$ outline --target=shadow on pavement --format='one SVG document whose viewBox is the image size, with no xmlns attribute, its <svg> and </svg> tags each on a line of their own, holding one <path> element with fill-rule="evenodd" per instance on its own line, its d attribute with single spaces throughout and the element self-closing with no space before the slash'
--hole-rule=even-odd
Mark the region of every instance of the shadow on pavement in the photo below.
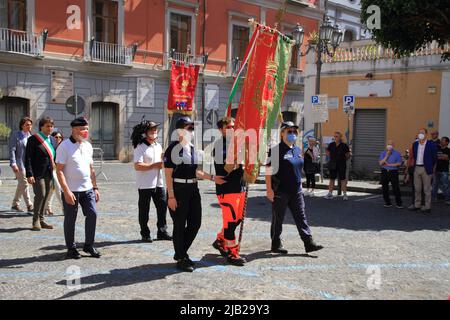
<svg viewBox="0 0 450 320">
<path fill-rule="evenodd" d="M 413 212 L 406 209 L 384 208 L 381 196 L 376 201 L 369 199 L 375 195 L 366 195 L 364 196 L 349 196 L 349 201 L 343 201 L 341 196 L 331 200 L 326 200 L 320 197 L 310 198 L 305 198 L 306 206 L 306 216 L 311 227 L 323 227 L 352 230 L 357 231 L 373 231 L 392 230 L 410 232 L 421 230 L 444 231 L 450 230 L 450 207 L 442 203 L 433 204 L 431 214 L 425 214 L 418 212 Z M 261 196 L 257 197 L 248 197 L 248 204 L 247 217 L 262 221 L 271 222 L 272 215 L 271 210 L 271 205 L 266 197 Z M 284 223 L 289 224 L 295 224 L 289 209 L 287 209 L 285 217 Z M 404 199 L 405 205 L 409 205 L 410 199 Z"/>
<path fill-rule="evenodd" d="M 61 261 L 65 259 L 65 252 L 63 253 L 55 253 L 34 257 L 19 258 L 11 259 L 4 259 L 0 260 L 0 268 L 12 268 L 15 266 L 20 266 L 37 262 L 54 262 Z"/>
<path fill-rule="evenodd" d="M 132 240 L 128 241 L 115 241 L 96 242 L 94 246 L 97 248 L 101 248 L 108 247 L 116 245 L 138 244 L 143 244 L 145 243 L 140 240 Z M 56 251 L 65 250 L 67 249 L 65 245 L 55 245 L 53 246 L 43 247 L 39 249 L 41 250 L 48 251 Z M 83 247 L 83 245 L 78 243 L 77 248 L 79 249 Z"/>
<path fill-rule="evenodd" d="M 24 231 L 29 231 L 32 229 L 30 228 L 20 228 L 4 229 L 0 228 L 0 233 L 14 233 Z"/>
<path fill-rule="evenodd" d="M 115 269 L 106 274 L 97 274 L 80 278 L 80 282 L 83 286 L 90 285 L 95 285 L 76 291 L 70 292 L 56 299 L 57 300 L 71 298 L 79 295 L 85 293 L 102 290 L 108 288 L 129 286 L 163 279 L 171 275 L 177 274 L 183 272 L 176 268 L 175 262 L 171 263 L 161 263 L 144 265 L 123 269 Z M 195 262 L 196 266 L 195 268 L 199 269 L 221 264 L 219 260 L 215 255 L 207 254 L 199 261 Z M 59 285 L 67 285 L 67 280 L 62 280 L 56 283 Z"/>
<path fill-rule="evenodd" d="M 315 259 L 319 257 L 317 256 L 306 254 L 272 254 L 270 250 L 266 250 L 266 251 L 255 252 L 247 255 L 243 255 L 246 259 L 249 262 L 260 259 L 269 259 L 287 257 L 299 257 Z"/>
</svg>

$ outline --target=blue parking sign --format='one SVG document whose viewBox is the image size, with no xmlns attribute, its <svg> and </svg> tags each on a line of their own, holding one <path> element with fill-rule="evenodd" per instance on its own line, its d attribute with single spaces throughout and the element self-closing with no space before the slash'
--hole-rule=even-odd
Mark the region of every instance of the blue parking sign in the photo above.
<svg viewBox="0 0 450 320">
<path fill-rule="evenodd" d="M 311 100 L 312 104 L 319 104 L 320 100 L 319 102 L 319 96 L 312 96 Z"/>
<path fill-rule="evenodd" d="M 344 96 L 344 105 L 350 105 L 354 106 L 355 102 L 355 96 L 351 95 L 348 95 Z"/>
</svg>

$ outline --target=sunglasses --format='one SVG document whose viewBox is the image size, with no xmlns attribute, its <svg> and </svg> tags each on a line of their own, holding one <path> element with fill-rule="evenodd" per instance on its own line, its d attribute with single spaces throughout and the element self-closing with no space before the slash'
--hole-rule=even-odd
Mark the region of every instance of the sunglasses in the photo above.
<svg viewBox="0 0 450 320">
<path fill-rule="evenodd" d="M 287 133 L 290 134 L 296 134 L 299 132 L 296 130 L 288 130 Z"/>
</svg>

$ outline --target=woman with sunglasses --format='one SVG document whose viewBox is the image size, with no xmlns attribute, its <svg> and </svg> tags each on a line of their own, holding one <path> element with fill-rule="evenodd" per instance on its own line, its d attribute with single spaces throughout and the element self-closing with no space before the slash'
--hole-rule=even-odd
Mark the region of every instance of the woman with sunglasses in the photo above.
<svg viewBox="0 0 450 320">
<path fill-rule="evenodd" d="M 198 179 L 205 179 L 213 181 L 217 184 L 222 184 L 226 182 L 220 177 L 208 174 L 198 169 L 198 152 L 195 148 L 194 143 L 194 122 L 188 117 L 181 117 L 176 124 L 176 132 L 178 136 L 178 141 L 173 142 L 167 149 L 164 155 L 164 161 L 165 173 L 168 195 L 168 205 L 170 214 L 173 220 L 173 241 L 175 253 L 174 258 L 177 262 L 177 269 L 187 272 L 193 272 L 195 265 L 187 253 L 194 240 L 201 225 L 202 212 L 201 201 L 198 185 Z"/>
<path fill-rule="evenodd" d="M 62 203 L 61 192 L 61 188 L 59 184 L 58 179 L 54 175 L 50 190 L 49 199 L 45 213 L 49 216 L 53 216 L 54 214 L 55 213 L 52 211 L 52 207 L 53 199 L 56 192 L 58 196 L 56 197 L 62 208 L 63 204 Z M 58 131 L 55 131 L 50 135 L 54 137 L 56 141 L 58 146 L 59 146 L 64 139 L 62 133 Z M 56 170 L 54 173 L 56 174 Z"/>
<path fill-rule="evenodd" d="M 292 122 L 284 122 L 281 127 L 281 142 L 270 150 L 268 162 L 266 166 L 266 175 L 267 197 L 272 204 L 272 214 L 271 235 L 272 243 L 271 252 L 276 253 L 287 254 L 288 252 L 283 246 L 281 241 L 282 225 L 287 207 L 289 207 L 294 219 L 299 233 L 307 253 L 320 250 L 324 248 L 314 242 L 311 231 L 306 218 L 304 198 L 302 190 L 302 177 L 301 175 L 304 162 L 301 149 L 295 143 L 298 137 L 298 131 L 299 127 Z"/>
</svg>

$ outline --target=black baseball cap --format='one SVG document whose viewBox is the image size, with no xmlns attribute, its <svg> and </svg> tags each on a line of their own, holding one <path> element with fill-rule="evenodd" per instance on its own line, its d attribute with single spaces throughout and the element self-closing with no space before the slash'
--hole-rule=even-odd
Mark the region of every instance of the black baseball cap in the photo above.
<svg viewBox="0 0 450 320">
<path fill-rule="evenodd" d="M 288 122 L 283 122 L 281 126 L 281 128 L 282 130 L 287 129 L 294 128 L 298 130 L 299 128 L 300 127 L 296 125 L 291 121 L 286 121 Z"/>
<path fill-rule="evenodd" d="M 184 116 L 186 117 L 181 117 L 176 123 L 176 129 L 182 129 L 189 125 L 194 124 L 190 117 Z"/>
</svg>

